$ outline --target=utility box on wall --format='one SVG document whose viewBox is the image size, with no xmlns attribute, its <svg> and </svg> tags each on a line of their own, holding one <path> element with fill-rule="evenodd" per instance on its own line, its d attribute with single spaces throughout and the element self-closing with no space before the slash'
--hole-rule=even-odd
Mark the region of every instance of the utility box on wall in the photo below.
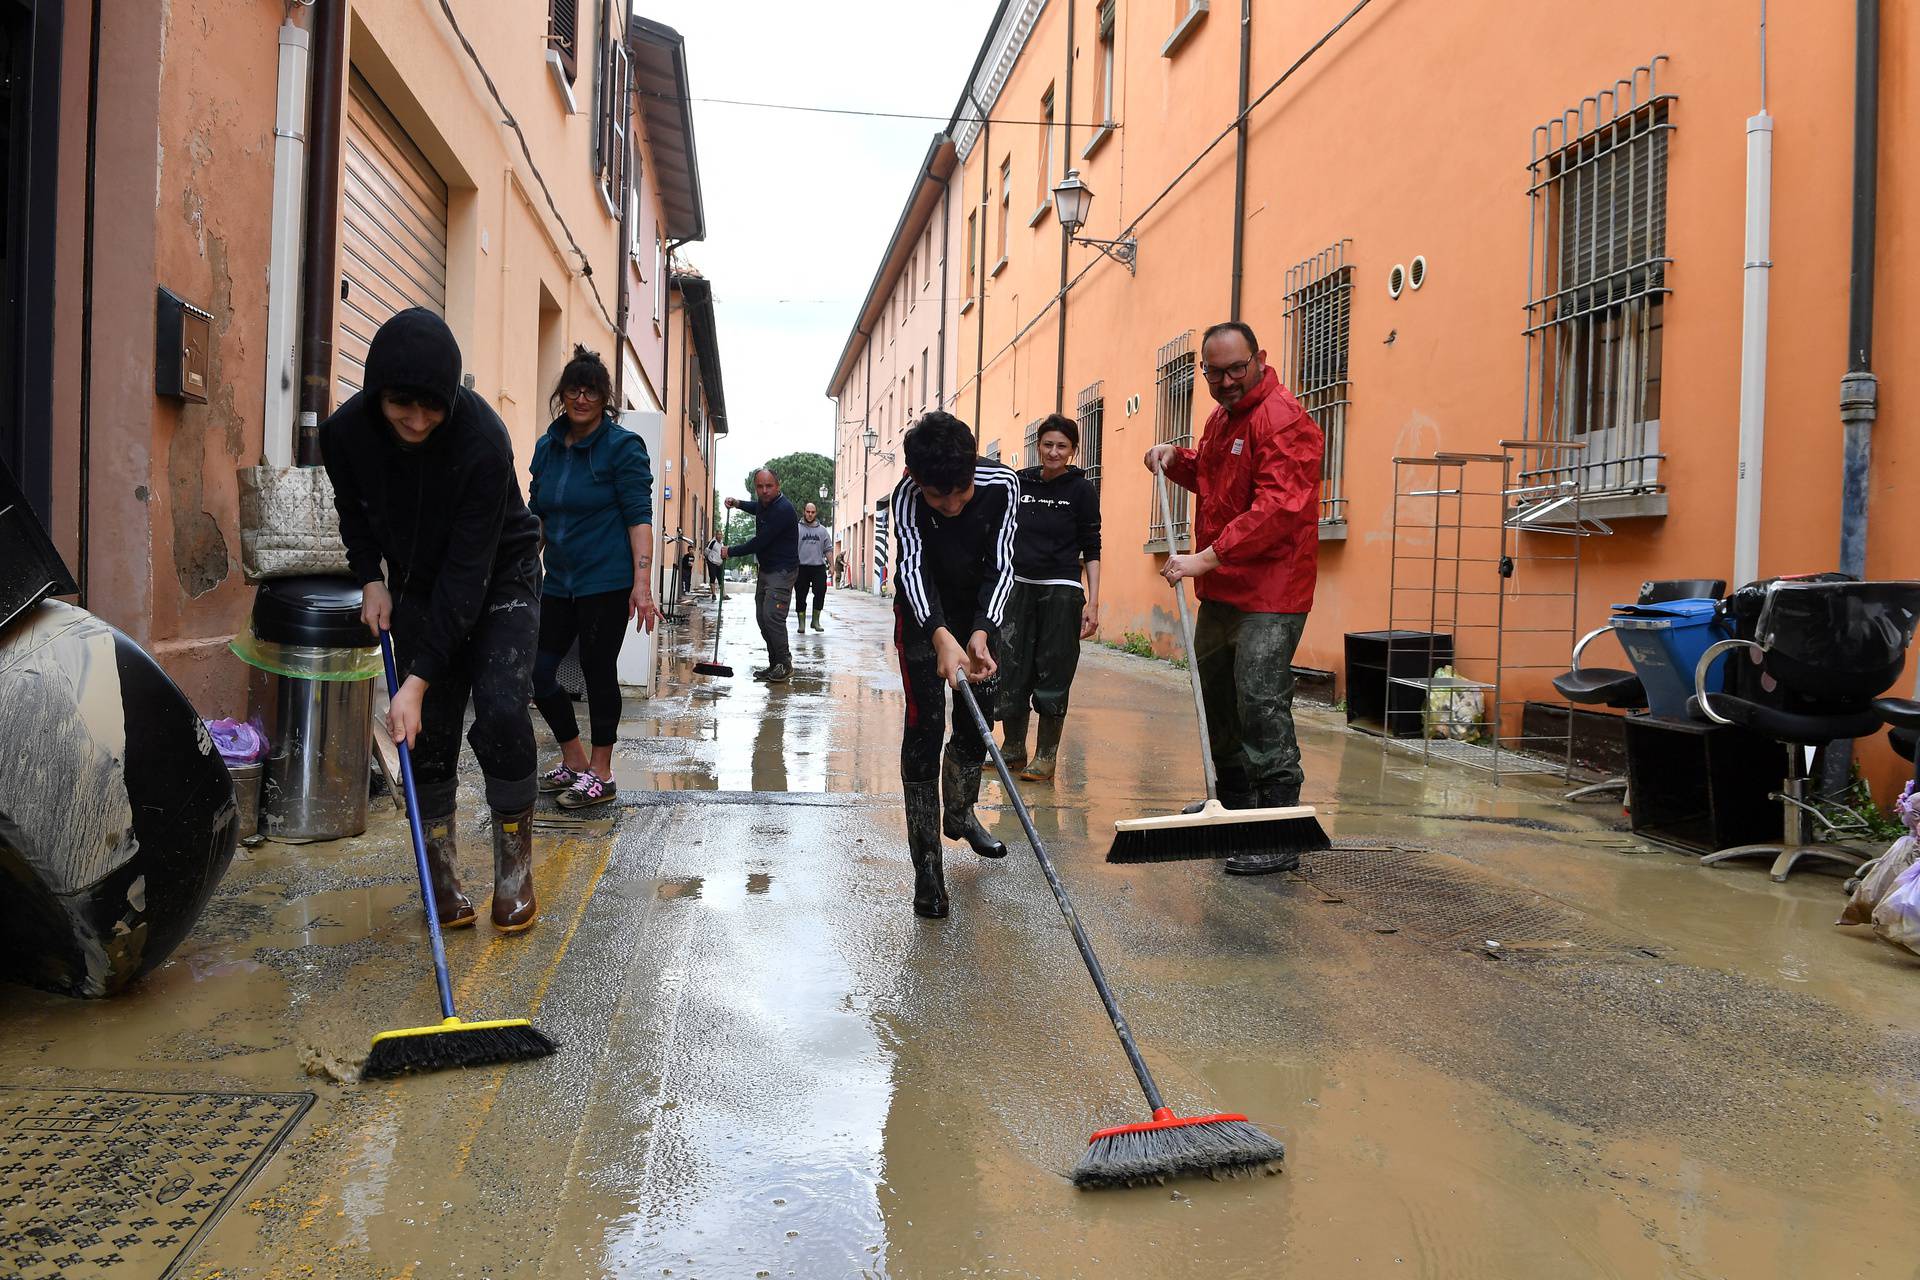
<svg viewBox="0 0 1920 1280">
<path fill-rule="evenodd" d="M 195 403 L 207 403 L 209 398 L 209 363 L 212 340 L 212 314 L 194 306 L 164 287 L 157 289 L 155 393 Z"/>
</svg>

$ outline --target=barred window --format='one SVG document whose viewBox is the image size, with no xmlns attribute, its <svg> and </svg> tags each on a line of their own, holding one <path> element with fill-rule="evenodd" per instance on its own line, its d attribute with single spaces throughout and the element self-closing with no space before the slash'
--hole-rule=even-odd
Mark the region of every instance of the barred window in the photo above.
<svg viewBox="0 0 1920 1280">
<path fill-rule="evenodd" d="M 1045 418 L 1033 420 L 1025 429 L 1024 444 L 1024 467 L 1039 466 L 1038 442 L 1041 425 Z"/>
<path fill-rule="evenodd" d="M 1347 414 L 1350 402 L 1349 355 L 1352 283 L 1352 269 L 1344 257 L 1351 240 L 1343 240 L 1288 270 L 1285 285 L 1285 382 L 1320 427 L 1325 439 L 1319 518 L 1321 524 L 1344 524 L 1346 517 L 1343 477 Z"/>
<path fill-rule="evenodd" d="M 1077 398 L 1076 416 L 1081 436 L 1080 457 L 1082 466 L 1098 494 L 1101 476 L 1102 436 L 1104 412 L 1103 383 L 1095 382 L 1080 392 Z"/>
<path fill-rule="evenodd" d="M 1168 443 L 1191 448 L 1193 437 L 1192 422 L 1196 368 L 1194 333 L 1190 330 L 1161 347 L 1156 356 L 1155 443 Z M 1184 550 L 1191 540 L 1190 495 L 1185 488 L 1168 483 L 1169 508 L 1173 524 L 1171 540 L 1161 518 L 1157 500 L 1149 486 L 1149 543 L 1166 541 L 1170 551 Z"/>
<path fill-rule="evenodd" d="M 1522 481 L 1542 501 L 1572 487 L 1589 494 L 1634 494 L 1660 491 L 1660 402 L 1667 251 L 1665 236 L 1670 103 L 1675 99 L 1655 82 L 1664 55 L 1534 130 L 1531 164 L 1532 240 L 1527 311 L 1528 379 L 1524 417 L 1526 438 L 1585 445 L 1579 453 L 1551 452 Z"/>
</svg>

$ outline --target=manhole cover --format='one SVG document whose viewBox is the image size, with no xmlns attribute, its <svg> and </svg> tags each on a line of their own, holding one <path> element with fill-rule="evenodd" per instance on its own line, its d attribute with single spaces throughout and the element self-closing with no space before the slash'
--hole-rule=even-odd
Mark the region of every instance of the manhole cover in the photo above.
<svg viewBox="0 0 1920 1280">
<path fill-rule="evenodd" d="M 74 1090 L 0 1085 L 0 1275 L 10 1280 L 66 1280 L 171 1276 L 314 1101 L 314 1094 L 181 1093 L 109 1090 Z"/>
<path fill-rule="evenodd" d="M 1454 857 L 1400 849 L 1349 847 L 1306 856 L 1299 875 L 1313 887 L 1414 938 L 1508 957 L 1548 960 L 1598 952 L 1649 955 L 1657 954 L 1556 899 L 1494 876 Z"/>
</svg>

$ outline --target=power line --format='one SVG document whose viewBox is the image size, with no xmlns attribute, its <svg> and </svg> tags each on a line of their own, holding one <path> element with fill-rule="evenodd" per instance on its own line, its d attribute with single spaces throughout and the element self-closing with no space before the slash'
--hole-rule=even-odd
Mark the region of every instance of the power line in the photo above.
<svg viewBox="0 0 1920 1280">
<path fill-rule="evenodd" d="M 544 177 L 534 159 L 525 135 L 513 113 L 506 105 L 494 81 L 458 22 L 448 0 L 440 0 L 440 8 L 459 42 L 481 77 L 507 124 L 515 134 L 528 167 L 541 191 L 549 208 L 573 251 L 580 259 L 581 271 L 609 329 L 619 338 L 625 338 L 607 307 L 593 278 L 592 264 L 560 212 Z"/>
<path fill-rule="evenodd" d="M 951 116 L 916 113 L 846 108 L 713 97 L 693 97 L 642 89 L 637 91 L 641 96 L 683 104 L 702 103 L 757 109 L 870 118 L 914 120 L 951 123 Z M 1050 120 L 1020 120 L 995 117 L 990 123 L 1012 125 L 1051 126 L 1058 122 Z"/>
</svg>

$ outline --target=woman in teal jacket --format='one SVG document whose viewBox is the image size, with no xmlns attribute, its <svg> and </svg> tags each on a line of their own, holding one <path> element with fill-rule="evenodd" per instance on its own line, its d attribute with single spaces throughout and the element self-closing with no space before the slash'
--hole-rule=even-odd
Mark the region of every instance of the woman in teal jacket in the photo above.
<svg viewBox="0 0 1920 1280">
<path fill-rule="evenodd" d="M 601 356 L 578 345 L 550 400 L 558 415 L 533 451 L 528 506 L 542 522 L 545 572 L 533 685 L 535 702 L 560 745 L 562 762 L 540 777 L 540 788 L 570 810 L 613 799 L 612 750 L 617 738 L 622 698 L 615 668 L 628 621 L 651 632 L 659 617 L 652 593 L 652 473 L 645 443 L 611 417 L 612 381 Z M 560 664 L 575 641 L 588 699 L 591 755 L 582 744 L 571 698 L 556 679 Z"/>
</svg>

